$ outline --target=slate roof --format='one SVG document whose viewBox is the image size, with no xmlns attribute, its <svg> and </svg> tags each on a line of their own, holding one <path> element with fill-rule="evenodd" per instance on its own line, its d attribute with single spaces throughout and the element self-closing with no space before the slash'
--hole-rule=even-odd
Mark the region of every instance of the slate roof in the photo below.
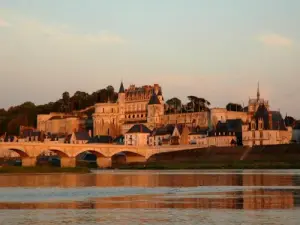
<svg viewBox="0 0 300 225">
<path fill-rule="evenodd" d="M 268 130 L 270 128 L 269 121 L 269 113 L 266 107 L 263 104 L 259 106 L 254 116 L 254 119 L 255 117 L 257 128 L 258 126 L 258 121 L 259 119 L 263 119 L 264 126 L 262 127 L 266 130 Z"/>
<path fill-rule="evenodd" d="M 151 133 L 151 130 L 149 128 L 142 124 L 137 124 L 135 125 L 130 129 L 129 130 L 127 133 Z"/>
<path fill-rule="evenodd" d="M 285 123 L 280 112 L 278 111 L 271 111 L 272 115 L 272 130 L 287 130 L 286 125 L 285 127 Z"/>
<path fill-rule="evenodd" d="M 97 135 L 99 136 L 92 137 L 90 138 L 89 136 L 89 140 L 88 143 L 112 143 L 113 139 L 111 136 L 105 135 Z"/>
<path fill-rule="evenodd" d="M 215 133 L 219 134 L 220 132 L 223 135 L 224 132 L 227 135 L 229 132 L 240 133 L 242 132 L 242 125 L 243 123 L 241 119 L 234 119 L 230 120 L 225 121 L 227 122 L 221 122 L 220 120 L 216 126 L 215 130 L 213 130 L 208 134 L 214 136 Z"/>
<path fill-rule="evenodd" d="M 124 144 L 124 137 L 125 136 L 121 135 L 119 136 L 112 140 L 114 141 L 111 142 L 118 144 Z"/>
<path fill-rule="evenodd" d="M 243 122 L 241 119 L 233 119 L 225 121 L 227 122 L 227 124 L 229 132 L 242 132 L 242 128 Z"/>
<path fill-rule="evenodd" d="M 81 131 L 73 133 L 75 134 L 76 140 L 89 140 L 90 138 L 89 133 L 85 131 Z"/>
<path fill-rule="evenodd" d="M 153 93 L 149 101 L 148 105 L 152 105 L 161 104 L 155 92 L 153 90 Z"/>
<path fill-rule="evenodd" d="M 175 127 L 175 125 L 169 124 L 168 125 L 158 128 L 154 129 L 151 135 L 154 136 L 168 135 L 172 135 L 174 131 Z"/>
<path fill-rule="evenodd" d="M 125 91 L 124 87 L 123 82 L 121 82 L 120 89 L 119 88 L 119 93 L 125 93 Z"/>
<path fill-rule="evenodd" d="M 191 129 L 191 131 L 190 135 L 207 135 L 208 131 L 208 129 L 204 128 L 206 129 L 201 128 L 198 126 L 196 127 Z"/>
</svg>

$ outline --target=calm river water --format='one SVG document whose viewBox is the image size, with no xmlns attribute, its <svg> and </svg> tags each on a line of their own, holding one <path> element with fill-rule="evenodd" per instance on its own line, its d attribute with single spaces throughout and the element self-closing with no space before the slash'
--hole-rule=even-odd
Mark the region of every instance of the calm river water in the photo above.
<svg viewBox="0 0 300 225">
<path fill-rule="evenodd" d="M 156 225 L 165 224 L 190 224 L 253 225 L 266 224 L 271 225 L 288 224 L 300 224 L 300 170 L 296 170 L 210 171 L 201 170 L 189 171 L 96 171 L 91 174 L 78 175 L 74 174 L 30 175 L 0 175 L 0 225 L 56 225 L 60 224 L 77 225 L 102 224 L 121 225 L 152 224 Z"/>
</svg>

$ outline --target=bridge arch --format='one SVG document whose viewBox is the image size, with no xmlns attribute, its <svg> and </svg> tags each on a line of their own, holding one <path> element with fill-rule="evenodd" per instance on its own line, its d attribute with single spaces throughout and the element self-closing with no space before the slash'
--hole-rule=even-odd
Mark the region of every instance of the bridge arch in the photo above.
<svg viewBox="0 0 300 225">
<path fill-rule="evenodd" d="M 25 158 L 30 156 L 25 152 L 25 150 L 21 148 L 9 147 L 11 148 L 7 148 L 6 150 L 14 152 L 18 154 L 19 154 L 20 158 Z"/>
<path fill-rule="evenodd" d="M 111 157 L 113 165 L 114 164 L 120 164 L 137 163 L 142 163 L 147 161 L 147 159 L 144 155 L 133 151 L 127 150 L 124 150 L 114 153 Z"/>
<path fill-rule="evenodd" d="M 57 148 L 49 148 L 44 151 L 43 152 L 47 151 L 52 152 L 59 156 L 61 158 L 68 158 L 70 157 L 66 152 L 61 149 Z"/>
<path fill-rule="evenodd" d="M 98 158 L 99 157 L 107 157 L 101 150 L 97 150 L 88 148 L 84 148 L 86 149 L 83 149 L 76 153 L 76 157 L 75 155 L 76 158 L 80 155 L 88 152 L 94 155 Z"/>
</svg>

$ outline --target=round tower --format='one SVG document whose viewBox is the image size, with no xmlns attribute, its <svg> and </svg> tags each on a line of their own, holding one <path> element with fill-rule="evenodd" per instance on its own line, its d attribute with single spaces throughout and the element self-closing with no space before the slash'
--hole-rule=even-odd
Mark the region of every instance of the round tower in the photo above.
<svg viewBox="0 0 300 225">
<path fill-rule="evenodd" d="M 161 118 L 164 114 L 164 106 L 160 101 L 157 94 L 156 94 L 155 90 L 154 90 L 152 95 L 149 101 L 148 106 L 148 111 L 147 122 L 150 124 L 151 128 L 152 126 L 154 127 L 159 124 L 161 123 Z"/>
<path fill-rule="evenodd" d="M 120 121 L 124 121 L 125 119 L 125 91 L 124 86 L 122 81 L 121 83 L 118 95 L 118 99 L 119 111 L 119 115 Z"/>
</svg>

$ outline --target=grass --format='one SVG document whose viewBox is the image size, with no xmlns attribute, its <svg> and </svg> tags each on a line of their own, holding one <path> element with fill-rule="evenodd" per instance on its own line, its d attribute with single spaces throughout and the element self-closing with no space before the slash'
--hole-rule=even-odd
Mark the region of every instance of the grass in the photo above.
<svg viewBox="0 0 300 225">
<path fill-rule="evenodd" d="M 300 169 L 300 162 L 272 162 L 256 161 L 250 162 L 252 161 L 235 161 L 231 162 L 195 162 L 173 163 L 158 163 L 152 162 L 154 163 L 140 164 L 132 164 L 119 166 L 118 169 L 122 169 L 153 170 L 161 170 L 166 169 L 170 170 L 174 169 L 178 170 L 179 169 Z"/>
<path fill-rule="evenodd" d="M 30 167 L 10 166 L 0 167 L 0 174 L 22 173 L 90 173 L 90 169 L 88 168 L 81 167 L 69 168 L 53 167 L 45 166 Z"/>
</svg>

